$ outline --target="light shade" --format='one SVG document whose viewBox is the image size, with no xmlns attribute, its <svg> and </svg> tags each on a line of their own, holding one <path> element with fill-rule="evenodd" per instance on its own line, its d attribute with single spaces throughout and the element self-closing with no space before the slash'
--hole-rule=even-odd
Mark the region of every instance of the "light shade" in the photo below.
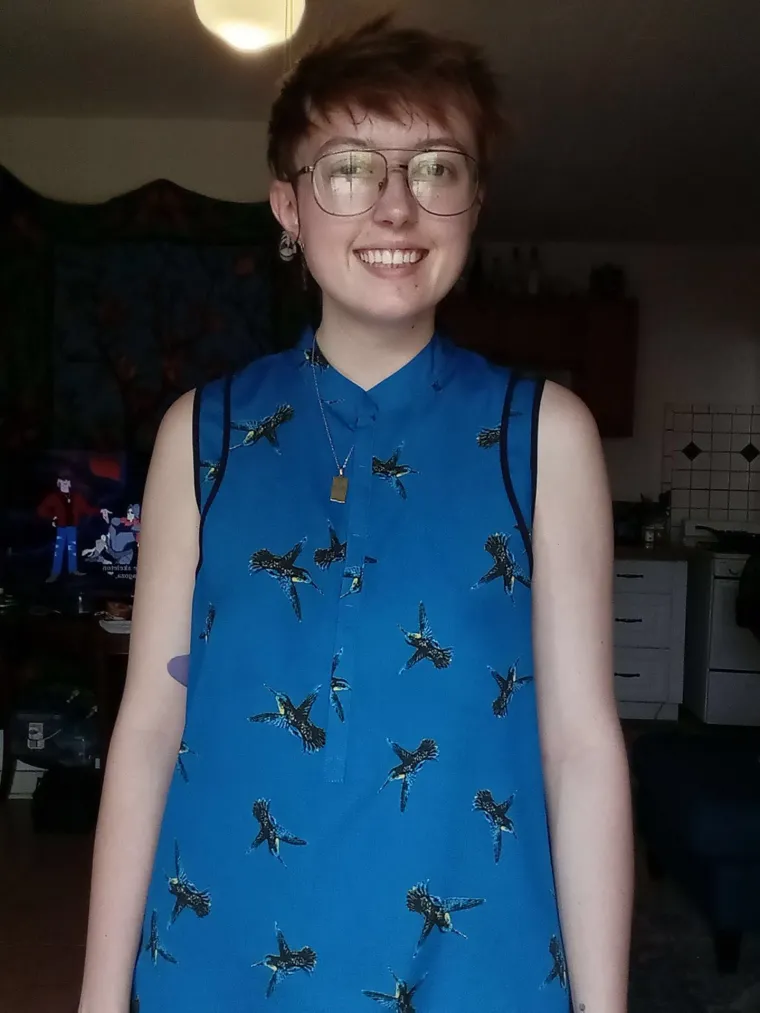
<svg viewBox="0 0 760 1013">
<path fill-rule="evenodd" d="M 297 30 L 304 14 L 305 0 L 194 0 L 196 13 L 201 23 L 231 47 L 243 52 L 255 52 L 272 46 L 284 44 Z"/>
</svg>

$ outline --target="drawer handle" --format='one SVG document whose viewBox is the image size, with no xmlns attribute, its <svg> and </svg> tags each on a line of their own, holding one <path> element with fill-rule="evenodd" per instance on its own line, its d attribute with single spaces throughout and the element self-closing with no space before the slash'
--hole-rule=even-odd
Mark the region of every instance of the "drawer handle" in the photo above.
<svg viewBox="0 0 760 1013">
<path fill-rule="evenodd" d="M 618 573 L 615 575 L 623 579 L 643 579 L 644 575 L 639 573 Z"/>
<path fill-rule="evenodd" d="M 641 618 L 622 618 L 616 617 L 614 622 L 620 623 L 631 624 L 642 623 L 644 620 Z"/>
<path fill-rule="evenodd" d="M 615 677 L 628 679 L 639 678 L 641 677 L 641 673 L 633 673 L 619 672 L 615 672 Z"/>
</svg>

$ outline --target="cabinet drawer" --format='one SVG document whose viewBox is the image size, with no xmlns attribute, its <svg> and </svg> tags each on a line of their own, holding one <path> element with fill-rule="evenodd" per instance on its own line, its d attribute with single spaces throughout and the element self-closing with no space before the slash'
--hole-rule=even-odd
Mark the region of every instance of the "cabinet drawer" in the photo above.
<svg viewBox="0 0 760 1013">
<path fill-rule="evenodd" d="M 636 560 L 615 560 L 614 567 L 614 593 L 669 593 L 673 586 L 675 574 L 678 570 L 680 564 L 666 561 Z"/>
<path fill-rule="evenodd" d="M 614 647 L 646 647 L 655 648 L 668 647 L 670 639 L 671 605 L 671 596 L 666 594 L 616 594 L 614 601 Z"/>
<path fill-rule="evenodd" d="M 669 694 L 670 651 L 664 650 L 641 648 L 615 648 L 614 655 L 615 693 L 619 701 L 667 702 Z"/>
<path fill-rule="evenodd" d="M 760 673 L 711 671 L 709 675 L 706 716 L 707 722 L 715 724 L 750 726 L 760 726 Z"/>
</svg>

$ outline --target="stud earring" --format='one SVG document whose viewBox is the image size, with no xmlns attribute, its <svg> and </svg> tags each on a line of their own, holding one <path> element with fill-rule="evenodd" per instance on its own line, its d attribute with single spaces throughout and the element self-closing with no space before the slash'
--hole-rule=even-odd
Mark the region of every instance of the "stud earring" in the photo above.
<svg viewBox="0 0 760 1013">
<path fill-rule="evenodd" d="M 296 255 L 298 247 L 296 239 L 288 232 L 284 230 L 281 235 L 278 249 L 281 260 L 287 263 L 291 262 Z"/>
</svg>

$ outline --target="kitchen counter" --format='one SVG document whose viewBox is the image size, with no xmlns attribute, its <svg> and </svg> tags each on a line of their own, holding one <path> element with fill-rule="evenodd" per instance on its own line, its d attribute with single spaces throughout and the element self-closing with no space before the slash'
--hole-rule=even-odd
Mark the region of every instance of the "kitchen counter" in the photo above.
<svg viewBox="0 0 760 1013">
<path fill-rule="evenodd" d="M 687 561 L 693 558 L 700 550 L 676 543 L 666 543 L 647 548 L 642 545 L 615 545 L 614 556 L 616 560 L 646 560 L 668 562 Z"/>
</svg>

